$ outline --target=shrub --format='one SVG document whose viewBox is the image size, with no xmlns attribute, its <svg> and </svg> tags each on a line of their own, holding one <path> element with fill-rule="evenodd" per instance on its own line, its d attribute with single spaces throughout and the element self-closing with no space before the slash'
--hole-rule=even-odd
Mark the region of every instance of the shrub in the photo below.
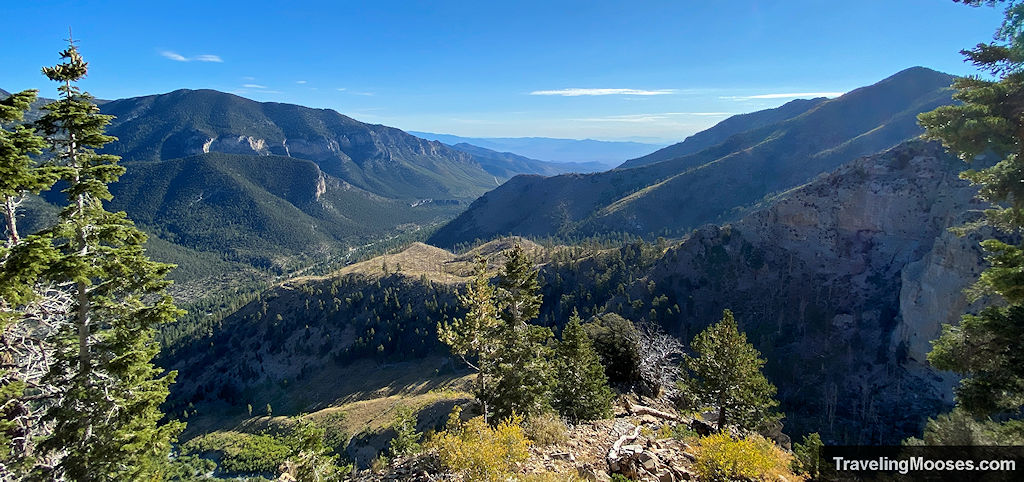
<svg viewBox="0 0 1024 482">
<path fill-rule="evenodd" d="M 699 480 L 706 481 L 757 480 L 781 480 L 779 476 L 789 479 L 798 478 L 789 471 L 792 457 L 766 439 L 758 435 L 754 435 L 736 440 L 726 433 L 718 433 L 700 439 L 695 448 L 696 461 L 693 466 Z"/>
<path fill-rule="evenodd" d="M 639 379 L 639 368 L 642 358 L 640 351 L 640 332 L 632 322 L 623 318 L 617 314 L 609 313 L 594 317 L 583 326 L 592 341 L 594 349 L 600 357 L 608 378 L 611 383 L 627 385 Z"/>
<path fill-rule="evenodd" d="M 461 477 L 464 481 L 484 481 L 493 482 L 504 481 L 514 474 L 518 464 L 526 460 L 529 455 L 528 448 L 530 444 L 523 431 L 521 416 L 515 415 L 502 421 L 492 428 L 480 416 L 463 422 L 459 419 L 460 410 L 457 406 L 450 416 L 445 430 L 434 435 L 426 444 L 426 448 L 435 450 L 443 466 Z"/>
<path fill-rule="evenodd" d="M 276 474 L 279 466 L 287 459 L 292 452 L 291 448 L 280 438 L 267 434 L 253 434 L 234 432 L 216 432 L 189 441 L 182 446 L 182 452 L 188 454 L 201 454 L 205 452 L 218 452 L 220 456 L 219 469 L 228 473 L 269 473 Z"/>
<path fill-rule="evenodd" d="M 792 466 L 794 471 L 798 473 L 813 478 L 819 477 L 821 466 L 821 451 L 823 444 L 818 433 L 813 433 L 804 436 L 801 443 L 794 444 L 793 448 L 794 458 Z"/>
<path fill-rule="evenodd" d="M 390 464 L 390 460 L 383 454 L 378 454 L 378 456 L 373 459 L 370 466 L 371 471 L 376 474 L 381 474 L 387 471 Z"/>
<path fill-rule="evenodd" d="M 568 429 L 566 425 L 559 416 L 551 412 L 546 412 L 526 419 L 524 430 L 527 437 L 539 446 L 547 446 L 562 443 L 568 440 Z"/>
<path fill-rule="evenodd" d="M 389 442 L 389 450 L 390 456 L 395 457 L 417 453 L 421 450 L 420 442 L 422 435 L 420 432 L 416 431 L 417 417 L 413 410 L 407 407 L 398 407 L 396 418 L 392 426 L 397 435 Z"/>
</svg>

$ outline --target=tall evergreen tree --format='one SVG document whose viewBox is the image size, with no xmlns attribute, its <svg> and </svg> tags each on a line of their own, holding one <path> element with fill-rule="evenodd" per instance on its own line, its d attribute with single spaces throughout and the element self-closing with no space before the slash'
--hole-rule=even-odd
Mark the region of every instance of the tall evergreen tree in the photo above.
<svg viewBox="0 0 1024 482">
<path fill-rule="evenodd" d="M 164 401 L 176 373 L 164 373 L 151 362 L 160 349 L 154 338 L 155 325 L 170 321 L 181 313 L 164 290 L 169 283 L 164 277 L 173 265 L 151 262 L 145 255 L 143 245 L 147 237 L 122 213 L 106 212 L 102 202 L 112 198 L 107 186 L 124 172 L 116 156 L 97 154 L 94 150 L 115 139 L 103 133 L 112 117 L 99 114 L 93 99 L 74 84 L 87 74 L 88 66 L 70 39 L 68 48 L 60 53 L 62 63 L 42 70 L 49 79 L 59 83 L 60 99 L 45 107 L 46 113 L 38 123 L 47 135 L 57 161 L 67 168 L 62 180 L 67 183 L 68 206 L 62 210 L 57 225 L 47 230 L 60 254 L 47 275 L 57 282 L 70 282 L 75 296 L 69 323 L 52 338 L 57 351 L 47 381 L 63 389 L 59 401 L 45 414 L 54 424 L 54 433 L 40 445 L 47 451 L 64 454 L 60 463 L 44 476 L 74 480 L 151 480 L 160 478 L 166 466 L 171 441 L 184 425 L 175 421 L 161 425 L 159 405 Z"/>
<path fill-rule="evenodd" d="M 0 200 L 3 204 L 5 241 L 0 247 L 0 356 L 0 480 L 16 480 L 22 477 L 30 466 L 34 452 L 33 442 L 40 434 L 38 415 L 40 403 L 27 400 L 25 390 L 30 387 L 30 398 L 39 398 L 41 392 L 36 384 L 45 372 L 46 346 L 40 347 L 39 340 L 29 334 L 43 332 L 53 319 L 39 319 L 48 316 L 29 304 L 37 299 L 36 280 L 54 258 L 55 253 L 46 237 L 35 235 L 22 237 L 17 229 L 18 208 L 27 193 L 37 193 L 48 188 L 55 182 L 58 172 L 55 168 L 38 166 L 31 156 L 40 153 L 45 144 L 30 126 L 17 125 L 36 98 L 36 90 L 27 90 L 0 100 Z M 3 124 L 12 124 L 9 131 Z M 59 313 L 54 317 L 63 319 Z"/>
<path fill-rule="evenodd" d="M 497 296 L 501 305 L 500 318 L 504 322 L 500 328 L 500 342 L 494 357 L 495 380 L 486 395 L 497 419 L 503 419 L 515 413 L 528 416 L 549 410 L 552 383 L 551 350 L 548 343 L 552 336 L 551 329 L 529 323 L 538 316 L 542 300 L 537 279 L 538 274 L 529 255 L 517 244 L 510 250 L 507 260 L 499 277 Z"/>
<path fill-rule="evenodd" d="M 684 365 L 688 372 L 680 383 L 680 390 L 690 409 L 712 405 L 718 408 L 718 431 L 722 430 L 728 423 L 747 429 L 754 429 L 782 418 L 773 410 L 779 403 L 773 398 L 777 388 L 769 382 L 760 371 L 765 363 L 756 349 L 746 341 L 745 333 L 741 333 L 731 311 L 727 309 L 723 311 L 722 321 L 708 327 L 694 338 L 691 348 L 697 356 L 685 356 Z"/>
<path fill-rule="evenodd" d="M 504 306 L 504 310 L 500 313 L 500 317 L 508 326 L 522 325 L 527 324 L 538 316 L 543 299 L 537 278 L 538 274 L 529 255 L 520 244 L 515 244 L 508 254 L 504 268 L 499 279 L 497 294 Z"/>
<path fill-rule="evenodd" d="M 493 358 L 498 347 L 501 321 L 498 317 L 500 309 L 495 298 L 495 291 L 486 273 L 487 263 L 485 258 L 477 257 L 474 279 L 467 285 L 466 293 L 459 295 L 459 301 L 467 311 L 466 317 L 459 319 L 454 319 L 451 323 L 439 322 L 437 329 L 440 341 L 449 346 L 452 353 L 460 357 L 465 364 L 477 372 L 475 387 L 475 396 L 480 403 L 486 422 L 488 413 L 487 396 L 489 386 L 488 381 L 493 375 Z"/>
<path fill-rule="evenodd" d="M 1001 159 L 994 166 L 978 170 L 969 170 L 961 175 L 980 187 L 979 197 L 993 204 L 978 225 L 986 224 L 1018 235 L 1024 227 L 1024 111 L 1024 3 L 1014 0 L 1006 2 L 1005 19 L 993 42 L 962 51 L 968 61 L 993 75 L 987 79 L 977 76 L 959 78 L 955 82 L 957 105 L 945 106 L 919 116 L 919 121 L 926 129 L 926 137 L 939 140 L 950 150 L 969 163 L 984 153 L 994 153 Z M 960 373 L 964 378 L 955 390 L 958 406 L 977 417 L 999 416 L 1019 419 L 1024 403 L 1024 354 L 1020 349 L 1024 337 L 1024 246 L 990 239 L 982 243 L 990 263 L 973 289 L 975 295 L 1004 300 L 984 309 L 977 315 L 965 315 L 959 325 L 945 325 L 928 358 L 935 367 Z M 997 4 L 992 0 L 958 0 L 973 6 Z"/>
<path fill-rule="evenodd" d="M 611 401 L 613 397 L 604 368 L 584 328 L 575 308 L 563 332 L 556 350 L 556 373 L 553 397 L 553 406 L 563 416 L 574 422 L 592 420 L 606 417 L 611 414 Z"/>
</svg>

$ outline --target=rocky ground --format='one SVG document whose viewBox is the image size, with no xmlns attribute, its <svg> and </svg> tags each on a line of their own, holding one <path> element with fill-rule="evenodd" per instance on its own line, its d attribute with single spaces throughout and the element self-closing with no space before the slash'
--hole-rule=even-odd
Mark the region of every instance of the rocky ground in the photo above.
<svg viewBox="0 0 1024 482">
<path fill-rule="evenodd" d="M 692 448 L 685 440 L 685 434 L 710 433 L 712 427 L 701 418 L 681 415 L 665 404 L 645 398 L 621 397 L 616 405 L 614 418 L 570 426 L 565 441 L 547 446 L 531 445 L 529 459 L 521 465 L 520 473 L 525 476 L 533 474 L 555 474 L 556 480 L 611 481 L 612 474 L 619 474 L 639 482 L 671 482 L 696 479 L 691 467 L 695 458 Z M 422 481 L 455 480 L 454 475 L 445 473 L 436 458 L 429 453 L 395 460 L 383 473 L 364 470 L 354 478 L 358 481 Z"/>
</svg>

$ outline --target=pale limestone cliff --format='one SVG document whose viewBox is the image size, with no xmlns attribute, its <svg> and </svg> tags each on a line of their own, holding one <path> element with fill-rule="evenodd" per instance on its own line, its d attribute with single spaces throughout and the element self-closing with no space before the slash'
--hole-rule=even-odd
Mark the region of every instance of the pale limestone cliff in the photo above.
<svg viewBox="0 0 1024 482">
<path fill-rule="evenodd" d="M 900 437 L 918 432 L 924 420 L 949 405 L 953 378 L 926 365 L 925 355 L 942 323 L 956 323 L 967 304 L 962 292 L 983 266 L 976 238 L 956 238 L 947 228 L 963 224 L 965 211 L 981 207 L 972 201 L 977 190 L 957 176 L 965 166 L 934 144 L 911 142 L 878 155 L 859 159 L 782 195 L 730 226 L 699 228 L 679 248 L 671 249 L 644 281 L 656 284 L 652 297 L 662 294 L 681 306 L 682 316 L 667 317 L 670 328 L 686 340 L 720 317 L 722 308 L 731 308 L 750 339 L 768 359 L 767 372 L 780 389 L 788 426 L 798 431 L 820 431 L 826 439 L 851 443 L 897 442 Z"/>
</svg>

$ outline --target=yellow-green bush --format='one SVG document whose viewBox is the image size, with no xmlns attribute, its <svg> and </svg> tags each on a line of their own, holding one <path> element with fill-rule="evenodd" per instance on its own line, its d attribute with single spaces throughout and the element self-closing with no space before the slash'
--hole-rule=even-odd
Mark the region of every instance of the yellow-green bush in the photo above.
<svg viewBox="0 0 1024 482">
<path fill-rule="evenodd" d="M 463 422 L 459 418 L 460 411 L 457 406 L 450 416 L 446 429 L 436 434 L 426 443 L 425 448 L 436 451 L 441 462 L 444 467 L 460 476 L 462 480 L 494 482 L 505 481 L 515 473 L 517 465 L 528 458 L 530 442 L 525 435 L 522 427 L 523 417 L 516 415 L 504 420 L 494 427 L 489 426 L 480 416 Z"/>
<path fill-rule="evenodd" d="M 524 430 L 527 437 L 536 444 L 540 446 L 547 446 L 566 442 L 568 439 L 568 429 L 566 425 L 558 415 L 550 412 L 540 414 L 529 417 L 525 424 Z"/>
<path fill-rule="evenodd" d="M 791 456 L 776 446 L 770 441 L 758 435 L 754 435 L 736 440 L 727 434 L 720 433 L 701 438 L 694 448 L 696 457 L 693 468 L 701 481 L 760 480 L 780 480 L 779 475 L 789 480 L 799 480 L 799 478 L 790 472 Z"/>
</svg>

